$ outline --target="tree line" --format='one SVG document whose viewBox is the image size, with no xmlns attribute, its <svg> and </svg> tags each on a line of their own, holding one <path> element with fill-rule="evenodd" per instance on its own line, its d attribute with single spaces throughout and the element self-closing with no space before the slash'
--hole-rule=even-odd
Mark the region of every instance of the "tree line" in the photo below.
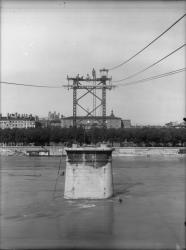
<svg viewBox="0 0 186 250">
<path fill-rule="evenodd" d="M 163 127 L 157 128 L 148 127 L 138 128 L 126 128 L 116 129 L 92 128 L 86 131 L 83 127 L 77 128 L 62 128 L 54 127 L 52 128 L 42 128 L 14 129 L 0 129 L 0 143 L 7 145 L 19 145 L 17 144 L 27 145 L 31 144 L 38 145 L 51 145 L 51 143 L 57 144 L 62 143 L 69 147 L 76 142 L 80 144 L 89 144 L 93 143 L 106 142 L 112 145 L 117 144 L 123 146 L 184 146 L 186 142 L 186 128 L 167 128 Z"/>
</svg>

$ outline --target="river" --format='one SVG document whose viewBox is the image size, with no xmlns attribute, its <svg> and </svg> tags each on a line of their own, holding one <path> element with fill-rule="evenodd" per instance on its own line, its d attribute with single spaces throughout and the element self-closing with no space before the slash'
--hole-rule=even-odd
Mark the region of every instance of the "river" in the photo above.
<svg viewBox="0 0 186 250">
<path fill-rule="evenodd" d="M 60 161 L 60 157 L 45 157 L 1 156 L 1 200 L 0 223 L 0 248 L 33 248 L 75 248 L 123 249 L 127 248 L 136 249 L 182 249 L 185 245 L 185 233 L 184 229 L 185 211 L 185 174 L 184 170 L 186 157 L 171 156 L 147 157 L 148 156 L 116 157 L 113 158 L 113 166 L 114 186 L 115 194 L 113 198 L 106 200 L 80 200 L 76 201 L 68 200 L 64 200 L 63 196 L 65 176 L 62 174 L 65 169 L 65 157 Z M 117 201 L 120 197 L 122 202 Z"/>
</svg>

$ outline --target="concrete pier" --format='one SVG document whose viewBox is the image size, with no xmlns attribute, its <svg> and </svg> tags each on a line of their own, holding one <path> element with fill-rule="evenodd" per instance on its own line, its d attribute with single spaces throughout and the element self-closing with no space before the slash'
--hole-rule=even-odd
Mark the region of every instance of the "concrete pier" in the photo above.
<svg viewBox="0 0 186 250">
<path fill-rule="evenodd" d="M 105 199 L 111 197 L 113 194 L 113 185 L 112 162 L 112 153 L 113 149 L 106 147 L 85 147 L 77 148 L 79 147 L 74 147 L 66 149 L 67 154 L 66 163 L 66 171 L 65 182 L 64 199 Z"/>
</svg>

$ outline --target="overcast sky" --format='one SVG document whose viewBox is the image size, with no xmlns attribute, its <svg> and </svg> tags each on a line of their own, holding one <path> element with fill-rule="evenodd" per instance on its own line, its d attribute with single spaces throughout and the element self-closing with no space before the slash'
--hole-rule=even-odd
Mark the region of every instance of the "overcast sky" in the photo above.
<svg viewBox="0 0 186 250">
<path fill-rule="evenodd" d="M 100 67 L 111 68 L 123 62 L 137 52 L 162 32 L 186 12 L 185 1 L 107 1 L 17 1 L 2 1 L 1 26 L 1 81 L 7 81 L 27 84 L 54 85 L 67 84 L 66 75 L 73 76 L 90 74 L 94 66 L 98 75 Z M 185 115 L 185 71 L 165 78 L 124 87 L 124 85 L 107 92 L 107 115 L 113 109 L 116 116 L 131 120 L 133 124 L 163 124 L 170 121 L 181 121 Z M 56 111 L 66 116 L 72 115 L 72 90 L 62 89 L 46 89 L 7 85 L 2 84 L 1 89 L 1 112 L 5 115 L 9 113 L 30 113 L 44 117 L 51 111 Z M 113 80 L 119 80 L 148 66 L 185 43 L 185 31 L 186 17 L 161 38 L 129 63 L 109 72 Z M 185 49 L 183 48 L 154 67 L 130 80 L 136 80 L 160 74 L 185 67 Z M 90 101 L 86 100 L 83 105 L 89 106 Z"/>
</svg>

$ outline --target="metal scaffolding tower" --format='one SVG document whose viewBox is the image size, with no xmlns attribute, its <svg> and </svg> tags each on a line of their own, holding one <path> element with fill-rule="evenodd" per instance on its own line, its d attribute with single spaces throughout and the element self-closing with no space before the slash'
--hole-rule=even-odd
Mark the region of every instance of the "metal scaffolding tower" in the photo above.
<svg viewBox="0 0 186 250">
<path fill-rule="evenodd" d="M 100 107 L 102 110 L 102 126 L 106 128 L 106 89 L 110 90 L 114 87 L 111 83 L 111 77 L 108 77 L 108 69 L 101 69 L 100 72 L 100 77 L 96 77 L 96 72 L 93 68 L 92 73 L 92 77 L 90 77 L 88 73 L 86 77 L 81 76 L 80 78 L 79 74 L 75 77 L 68 77 L 67 75 L 68 85 L 63 86 L 73 90 L 73 125 L 74 127 L 78 126 L 76 116 L 77 118 L 77 107 L 79 107 L 86 113 L 85 117 L 87 117 L 91 116 L 96 118 L 96 112 Z M 92 95 L 93 99 L 92 107 L 91 111 L 80 104 L 80 100 L 84 97 L 88 95 Z M 78 90 L 85 90 L 87 91 L 83 94 L 77 95 Z M 100 96 L 98 95 L 98 91 L 102 91 L 102 95 Z"/>
</svg>

